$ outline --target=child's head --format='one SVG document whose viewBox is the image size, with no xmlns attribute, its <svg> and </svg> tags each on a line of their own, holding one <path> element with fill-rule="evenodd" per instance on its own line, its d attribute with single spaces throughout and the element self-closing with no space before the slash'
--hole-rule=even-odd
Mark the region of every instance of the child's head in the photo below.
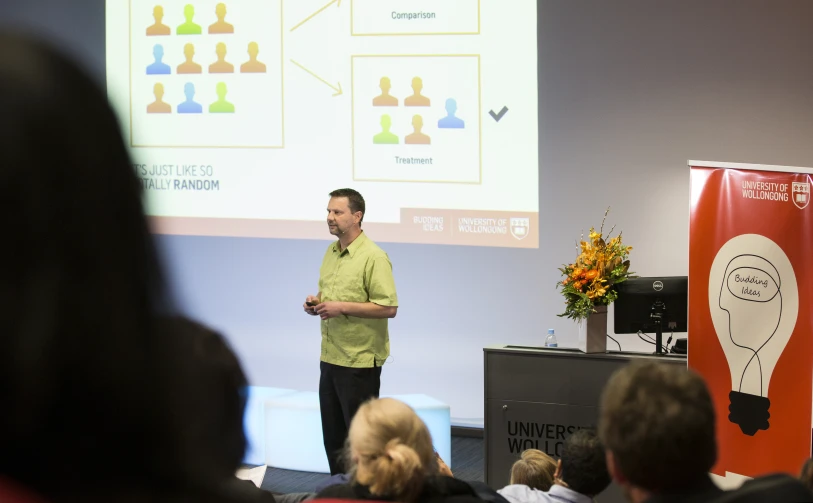
<svg viewBox="0 0 813 503">
<path fill-rule="evenodd" d="M 552 457 L 537 449 L 528 449 L 521 453 L 521 458 L 513 464 L 511 471 L 510 484 L 522 484 L 543 491 L 548 491 L 554 482 L 554 474 L 557 467 L 557 463 Z"/>
</svg>

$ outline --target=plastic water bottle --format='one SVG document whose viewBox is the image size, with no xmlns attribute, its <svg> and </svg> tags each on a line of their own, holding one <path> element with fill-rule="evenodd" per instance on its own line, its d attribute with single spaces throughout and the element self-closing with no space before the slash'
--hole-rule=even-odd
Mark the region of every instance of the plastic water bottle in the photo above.
<svg viewBox="0 0 813 503">
<path fill-rule="evenodd" d="M 556 337 L 554 331 L 554 329 L 548 329 L 548 334 L 545 340 L 545 347 L 558 347 L 558 345 Z"/>
</svg>

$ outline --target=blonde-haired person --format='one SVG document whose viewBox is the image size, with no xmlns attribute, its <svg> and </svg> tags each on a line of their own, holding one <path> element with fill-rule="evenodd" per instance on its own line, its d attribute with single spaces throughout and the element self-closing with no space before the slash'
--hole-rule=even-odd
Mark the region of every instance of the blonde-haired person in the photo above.
<svg viewBox="0 0 813 503">
<path fill-rule="evenodd" d="M 537 449 L 527 449 L 521 453 L 521 458 L 512 465 L 510 480 L 510 485 L 521 484 L 542 491 L 548 491 L 554 482 L 554 474 L 557 468 L 557 462 L 551 456 Z"/>
<path fill-rule="evenodd" d="M 391 397 L 367 401 L 359 409 L 350 424 L 346 454 L 349 460 L 351 480 L 346 484 L 329 486 L 318 493 L 316 499 L 324 498 L 410 502 L 441 502 L 451 498 L 456 502 L 481 501 L 472 487 L 467 483 L 440 473 L 437 455 L 433 448 L 431 436 L 426 426 L 411 407 Z"/>
</svg>

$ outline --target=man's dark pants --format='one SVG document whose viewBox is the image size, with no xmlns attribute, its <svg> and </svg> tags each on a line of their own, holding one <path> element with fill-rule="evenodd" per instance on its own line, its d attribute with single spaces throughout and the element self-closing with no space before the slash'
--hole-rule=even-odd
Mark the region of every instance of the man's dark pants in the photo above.
<svg viewBox="0 0 813 503">
<path fill-rule="evenodd" d="M 351 420 L 362 403 L 371 398 L 379 398 L 381 367 L 377 366 L 370 368 L 354 368 L 335 365 L 324 362 L 320 362 L 321 373 L 319 387 L 320 409 L 324 444 L 329 463 L 331 475 L 345 473 L 343 450 L 345 445 Z"/>
</svg>

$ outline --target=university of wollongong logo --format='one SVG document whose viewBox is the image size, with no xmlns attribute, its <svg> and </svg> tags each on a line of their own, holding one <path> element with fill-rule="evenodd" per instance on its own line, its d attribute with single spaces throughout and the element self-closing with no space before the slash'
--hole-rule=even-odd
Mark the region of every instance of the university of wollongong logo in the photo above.
<svg viewBox="0 0 813 503">
<path fill-rule="evenodd" d="M 793 202 L 799 209 L 803 209 L 808 206 L 810 199 L 810 186 L 809 182 L 792 182 L 792 192 L 791 196 Z"/>
</svg>

